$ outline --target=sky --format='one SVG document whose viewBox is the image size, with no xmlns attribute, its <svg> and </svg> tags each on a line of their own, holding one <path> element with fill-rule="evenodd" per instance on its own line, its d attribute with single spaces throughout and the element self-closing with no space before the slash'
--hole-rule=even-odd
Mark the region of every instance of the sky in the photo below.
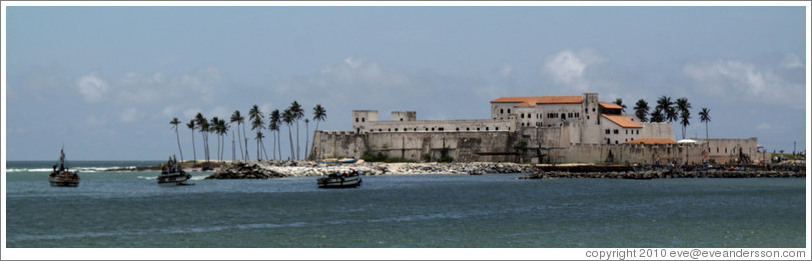
<svg viewBox="0 0 812 261">
<path fill-rule="evenodd" d="M 703 106 L 710 109 L 711 122 L 707 125 L 710 138 L 757 138 L 766 149 L 792 151 L 796 141 L 798 151 L 806 150 L 806 105 L 809 98 L 806 6 L 762 7 L 556 7 L 552 6 L 516 7 L 314 7 L 211 7 L 9 6 L 4 2 L 4 111 L 6 160 L 55 160 L 62 145 L 71 160 L 161 160 L 172 154 L 179 154 L 175 131 L 169 123 L 176 116 L 182 123 L 177 130 L 185 159 L 192 159 L 192 134 L 195 138 L 197 159 L 202 159 L 202 137 L 184 125 L 196 114 L 227 119 L 237 109 L 246 117 L 251 106 L 258 105 L 266 115 L 273 109 L 285 110 L 295 100 L 303 106 L 307 118 L 313 119 L 313 107 L 320 103 L 327 111 L 327 118 L 317 126 L 322 130 L 351 130 L 351 110 L 379 110 L 381 120 L 388 120 L 391 110 L 414 110 L 419 120 L 490 118 L 490 101 L 499 97 L 573 95 L 596 91 L 602 101 L 622 99 L 630 114 L 636 101 L 644 98 L 652 108 L 660 96 L 686 97 L 693 106 L 687 137 L 705 138 L 706 128 L 696 115 Z M 282 157 L 289 157 L 288 128 L 282 125 Z M 305 123 L 299 124 L 301 150 L 305 146 Z M 224 159 L 232 159 L 229 136 Z M 675 139 L 681 139 L 681 125 L 675 124 Z M 255 141 L 249 140 L 249 151 L 255 159 Z M 216 137 L 210 136 L 211 151 L 216 150 Z M 272 139 L 265 138 L 266 149 L 271 153 Z M 313 121 L 308 126 L 311 135 L 316 126 Z"/>
</svg>

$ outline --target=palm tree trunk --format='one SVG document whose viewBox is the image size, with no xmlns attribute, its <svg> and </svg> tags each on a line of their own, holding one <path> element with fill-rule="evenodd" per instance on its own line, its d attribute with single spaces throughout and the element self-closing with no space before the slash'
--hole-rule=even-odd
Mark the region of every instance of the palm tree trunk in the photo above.
<svg viewBox="0 0 812 261">
<path fill-rule="evenodd" d="M 305 152 L 303 156 L 305 160 L 308 159 L 308 155 L 309 139 L 310 136 L 309 131 L 309 123 L 306 122 L 306 139 Z"/>
<path fill-rule="evenodd" d="M 182 149 L 180 145 L 179 138 L 179 133 L 177 128 L 177 124 L 175 127 L 176 132 L 176 136 L 177 142 L 181 156 L 181 163 L 183 160 L 183 156 Z"/>
<path fill-rule="evenodd" d="M 257 148 L 256 146 L 257 160 L 260 161 L 261 161 L 260 152 L 259 139 L 257 139 Z"/>
<path fill-rule="evenodd" d="M 245 124 L 242 124 L 243 133 L 243 137 L 245 145 L 245 159 L 243 160 L 250 160 L 249 158 L 248 145 L 247 147 L 248 141 L 245 130 Z"/>
<path fill-rule="evenodd" d="M 238 121 L 237 132 L 237 140 L 240 141 L 242 140 L 241 135 L 239 131 L 239 127 L 240 123 Z M 241 157 L 244 161 L 244 156 L 242 146 L 242 142 L 239 142 L 241 155 Z M 232 134 L 233 136 L 233 131 Z M 235 142 L 231 142 L 233 143 Z M 233 145 L 235 144 L 231 144 Z"/>
<path fill-rule="evenodd" d="M 280 161 L 281 159 L 282 161 L 281 144 L 281 130 L 277 130 L 276 133 L 277 145 L 278 143 L 277 148 Z"/>
<path fill-rule="evenodd" d="M 276 135 L 275 131 L 271 131 L 272 137 L 272 156 L 273 160 L 277 160 L 276 149 L 277 144 L 276 141 Z"/>
<path fill-rule="evenodd" d="M 196 151 L 194 137 L 194 129 L 192 129 L 192 133 L 193 149 L 193 163 L 196 163 Z"/>
<path fill-rule="evenodd" d="M 236 150 L 235 145 L 235 139 L 234 132 L 232 132 L 232 161 L 236 161 L 236 157 L 235 150 Z"/>
<path fill-rule="evenodd" d="M 294 155 L 295 154 L 293 145 L 292 132 L 290 126 L 290 124 L 288 124 L 289 132 L 290 148 L 291 150 L 290 159 L 293 159 Z"/>
<path fill-rule="evenodd" d="M 264 143 L 264 140 L 260 139 L 260 143 L 262 144 L 262 150 L 266 160 L 269 159 L 267 153 Z"/>
<path fill-rule="evenodd" d="M 296 121 L 297 129 L 296 127 L 297 132 L 296 149 L 296 157 L 297 161 L 299 159 L 300 151 L 299 141 L 300 141 L 298 120 Z"/>
</svg>

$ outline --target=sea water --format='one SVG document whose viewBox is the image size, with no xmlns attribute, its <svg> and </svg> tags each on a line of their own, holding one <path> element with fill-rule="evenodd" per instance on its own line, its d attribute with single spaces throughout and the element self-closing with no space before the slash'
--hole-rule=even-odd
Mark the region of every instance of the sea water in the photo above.
<svg viewBox="0 0 812 261">
<path fill-rule="evenodd" d="M 624 247 L 805 247 L 805 178 L 691 179 L 618 180 L 610 179 L 575 179 L 519 180 L 520 174 L 489 174 L 477 176 L 456 174 L 363 176 L 363 186 L 353 189 L 317 189 L 316 177 L 298 177 L 264 180 L 204 180 L 212 172 L 192 172 L 195 186 L 159 187 L 156 181 L 159 172 L 104 172 L 106 168 L 150 166 L 160 162 L 74 162 L 74 168 L 80 169 L 81 182 L 78 188 L 50 187 L 46 178 L 53 162 L 7 162 L 6 184 L 6 239 L 8 248 L 55 247 L 249 247 L 271 248 L 304 247 L 530 247 L 536 248 L 587 247 L 613 248 Z"/>
</svg>

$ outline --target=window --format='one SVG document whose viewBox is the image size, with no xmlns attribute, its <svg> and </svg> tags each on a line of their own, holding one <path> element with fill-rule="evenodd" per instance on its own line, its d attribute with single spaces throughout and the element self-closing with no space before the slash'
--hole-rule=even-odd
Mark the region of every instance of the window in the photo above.
<svg viewBox="0 0 812 261">
<path fill-rule="evenodd" d="M 499 129 L 499 127 L 495 127 L 495 130 L 498 131 Z"/>
<path fill-rule="evenodd" d="M 391 132 L 391 128 L 390 128 L 387 130 Z"/>
<path fill-rule="evenodd" d="M 459 128 L 456 128 L 456 131 L 459 131 Z"/>
<path fill-rule="evenodd" d="M 444 131 L 444 127 L 440 127 L 439 129 L 438 127 L 438 131 Z"/>
<path fill-rule="evenodd" d="M 508 109 L 507 112 L 509 115 L 511 113 L 510 109 Z"/>
<path fill-rule="evenodd" d="M 628 134 L 628 130 L 625 130 L 625 134 Z"/>
<path fill-rule="evenodd" d="M 615 140 L 615 144 L 619 144 L 618 140 Z"/>
<path fill-rule="evenodd" d="M 614 134 L 619 134 L 619 133 L 618 129 L 614 129 L 613 133 L 614 131 Z"/>
<path fill-rule="evenodd" d="M 359 122 L 359 118 L 356 118 L 355 121 L 358 122 Z"/>
<path fill-rule="evenodd" d="M 562 119 L 566 119 L 566 115 L 563 113 L 560 114 L 561 118 Z"/>
<path fill-rule="evenodd" d="M 414 131 L 417 131 L 417 128 L 414 128 Z"/>
<path fill-rule="evenodd" d="M 398 128 L 395 128 L 395 132 L 399 131 L 398 130 Z"/>
<path fill-rule="evenodd" d="M 489 127 L 486 127 L 486 131 L 490 130 L 489 129 Z"/>
<path fill-rule="evenodd" d="M 479 131 L 481 129 L 479 127 L 475 130 Z"/>
<path fill-rule="evenodd" d="M 504 114 L 504 109 L 500 109 L 500 114 Z"/>
<path fill-rule="evenodd" d="M 639 134 L 639 130 L 636 130 L 636 134 Z"/>
<path fill-rule="evenodd" d="M 379 129 L 379 132 L 383 130 L 381 129 Z"/>
<path fill-rule="evenodd" d="M 605 134 L 610 134 L 610 129 L 606 129 L 605 132 Z"/>
<path fill-rule="evenodd" d="M 519 114 L 521 115 L 521 118 L 524 118 L 524 113 Z"/>
<path fill-rule="evenodd" d="M 592 108 L 592 111 L 595 112 L 595 108 Z"/>
<path fill-rule="evenodd" d="M 435 131 L 435 128 L 433 127 L 430 129 L 433 131 Z"/>
<path fill-rule="evenodd" d="M 400 118 L 400 121 L 403 121 L 403 118 Z"/>
<path fill-rule="evenodd" d="M 470 131 L 470 128 L 466 128 L 466 131 Z"/>
<path fill-rule="evenodd" d="M 361 120 L 363 122 L 365 122 L 365 118 L 362 117 Z"/>
</svg>

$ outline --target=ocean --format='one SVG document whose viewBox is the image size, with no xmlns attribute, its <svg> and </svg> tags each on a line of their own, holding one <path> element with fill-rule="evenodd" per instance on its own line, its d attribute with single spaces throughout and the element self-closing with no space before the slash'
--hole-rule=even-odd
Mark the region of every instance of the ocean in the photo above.
<svg viewBox="0 0 812 261">
<path fill-rule="evenodd" d="M 160 161 L 72 161 L 72 167 L 80 170 L 81 182 L 77 188 L 50 187 L 47 178 L 53 161 L 8 161 L 6 171 L 6 240 L 8 248 L 388 248 L 631 248 L 639 247 L 706 248 L 805 247 L 805 178 L 689 179 L 619 180 L 611 179 L 572 179 L 518 180 L 522 174 L 447 175 L 400 175 L 364 176 L 364 185 L 355 189 L 317 189 L 315 177 L 296 177 L 267 180 L 204 180 L 211 172 L 192 172 L 195 186 L 159 187 L 156 182 L 157 172 L 104 172 L 108 168 L 151 166 Z"/>
</svg>

